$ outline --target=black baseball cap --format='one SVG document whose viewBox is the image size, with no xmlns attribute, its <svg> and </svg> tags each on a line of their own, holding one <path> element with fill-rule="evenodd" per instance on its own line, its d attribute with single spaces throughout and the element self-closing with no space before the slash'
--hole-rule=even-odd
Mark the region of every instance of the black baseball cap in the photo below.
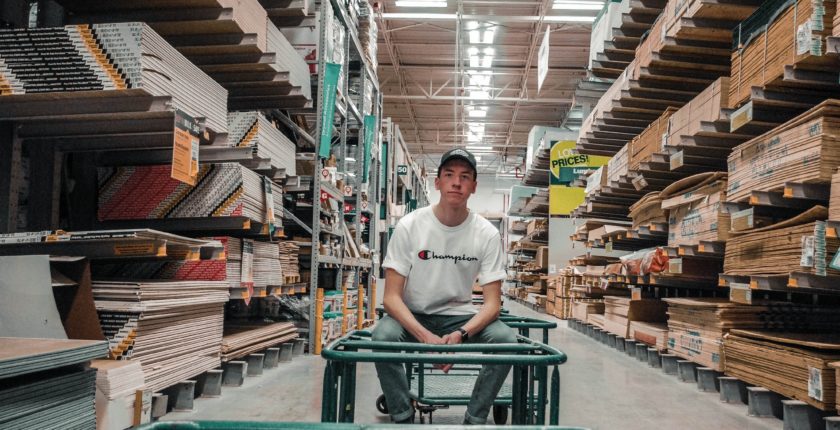
<svg viewBox="0 0 840 430">
<path fill-rule="evenodd" d="M 460 148 L 455 148 L 443 154 L 439 165 L 438 174 L 439 175 L 441 167 L 448 162 L 455 159 L 460 159 L 466 161 L 474 171 L 477 176 L 477 163 L 474 155 L 468 151 L 464 149 Z"/>
</svg>

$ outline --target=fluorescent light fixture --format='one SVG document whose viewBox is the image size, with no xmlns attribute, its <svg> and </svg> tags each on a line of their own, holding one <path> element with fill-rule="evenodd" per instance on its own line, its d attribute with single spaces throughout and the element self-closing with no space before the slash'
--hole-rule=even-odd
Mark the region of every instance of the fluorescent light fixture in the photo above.
<svg viewBox="0 0 840 430">
<path fill-rule="evenodd" d="M 487 114 L 487 111 L 483 110 L 470 110 L 468 116 L 472 118 L 485 118 Z"/>
<path fill-rule="evenodd" d="M 547 16 L 544 18 L 544 22 L 554 23 L 571 22 L 586 22 L 590 23 L 595 21 L 596 17 L 594 16 Z"/>
<path fill-rule="evenodd" d="M 469 93 L 469 98 L 475 100 L 488 100 L 490 99 L 490 95 L 488 91 L 478 90 L 470 90 Z"/>
<path fill-rule="evenodd" d="M 396 0 L 396 6 L 401 7 L 430 7 L 439 8 L 447 6 L 447 1 L 443 0 Z"/>
<path fill-rule="evenodd" d="M 468 55 L 472 56 L 476 56 L 477 55 L 479 51 L 477 47 L 469 47 L 467 53 L 468 51 Z"/>
<path fill-rule="evenodd" d="M 469 33 L 470 43 L 473 44 L 478 44 L 482 43 L 481 40 L 481 32 L 478 30 L 470 30 Z"/>
<path fill-rule="evenodd" d="M 485 55 L 481 60 L 481 68 L 491 68 L 494 57 L 491 55 Z"/>
<path fill-rule="evenodd" d="M 483 52 L 484 52 L 485 55 L 491 56 L 495 55 L 495 49 L 493 48 L 487 47 L 489 48 L 484 48 Z"/>
<path fill-rule="evenodd" d="M 469 30 L 475 30 L 479 28 L 479 23 L 476 21 L 468 21 L 466 24 L 466 29 Z"/>
<path fill-rule="evenodd" d="M 491 75 L 472 75 L 468 77 L 470 84 L 475 86 L 484 87 L 490 86 L 491 79 Z"/>
<path fill-rule="evenodd" d="M 483 43 L 486 44 L 492 44 L 494 41 L 495 29 L 493 26 L 492 28 L 485 31 L 484 30 L 483 39 Z"/>
<path fill-rule="evenodd" d="M 470 67 L 473 68 L 479 68 L 481 64 L 481 60 L 479 56 L 475 55 L 471 56 L 470 57 Z"/>
<path fill-rule="evenodd" d="M 600 1 L 571 0 L 558 0 L 554 2 L 554 3 L 552 8 L 556 10 L 602 10 L 604 3 Z"/>
<path fill-rule="evenodd" d="M 355 158 L 351 157 L 346 157 L 346 161 L 355 162 L 356 160 Z"/>
</svg>

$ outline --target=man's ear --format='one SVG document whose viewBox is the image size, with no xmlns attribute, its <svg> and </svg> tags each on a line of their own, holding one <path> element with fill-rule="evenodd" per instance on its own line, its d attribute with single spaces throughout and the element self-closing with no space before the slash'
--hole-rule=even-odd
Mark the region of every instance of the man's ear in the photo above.
<svg viewBox="0 0 840 430">
<path fill-rule="evenodd" d="M 434 182 L 435 190 L 440 190 L 440 179 L 439 177 L 435 177 Z"/>
</svg>

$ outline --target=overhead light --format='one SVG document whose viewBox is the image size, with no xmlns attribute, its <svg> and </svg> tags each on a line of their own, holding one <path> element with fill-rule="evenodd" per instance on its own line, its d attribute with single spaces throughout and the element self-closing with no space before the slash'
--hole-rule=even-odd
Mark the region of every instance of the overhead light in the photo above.
<svg viewBox="0 0 840 430">
<path fill-rule="evenodd" d="M 475 56 L 477 55 L 479 51 L 477 47 L 469 47 L 467 53 L 471 56 Z"/>
<path fill-rule="evenodd" d="M 469 98 L 475 100 L 488 100 L 490 99 L 490 95 L 488 91 L 478 90 L 470 90 L 469 93 Z"/>
<path fill-rule="evenodd" d="M 495 28 L 496 27 L 492 27 L 489 29 L 484 31 L 483 38 L 483 43 L 486 44 L 491 44 L 494 42 Z"/>
<path fill-rule="evenodd" d="M 488 113 L 484 110 L 470 110 L 468 116 L 472 118 L 485 118 L 487 114 Z"/>
<path fill-rule="evenodd" d="M 396 6 L 401 7 L 420 7 L 439 8 L 447 6 L 447 1 L 443 0 L 396 0 Z"/>
<path fill-rule="evenodd" d="M 491 55 L 485 55 L 481 60 L 481 66 L 479 67 L 486 68 L 491 68 L 494 57 Z"/>
<path fill-rule="evenodd" d="M 476 150 L 492 150 L 493 147 L 491 146 L 470 145 L 467 145 L 467 149 L 471 151 Z"/>
<path fill-rule="evenodd" d="M 481 32 L 478 30 L 471 30 L 470 32 L 469 30 L 470 43 L 473 44 L 478 44 L 482 43 L 481 38 Z"/>
<path fill-rule="evenodd" d="M 356 160 L 355 158 L 351 157 L 345 157 L 346 161 L 355 162 Z"/>
<path fill-rule="evenodd" d="M 553 9 L 558 10 L 601 10 L 605 4 L 600 1 L 570 0 L 556 0 L 553 5 Z"/>
<path fill-rule="evenodd" d="M 556 23 L 571 22 L 594 22 L 596 18 L 595 16 L 544 16 L 544 22 Z"/>
<path fill-rule="evenodd" d="M 479 56 L 475 55 L 471 56 L 470 57 L 470 67 L 473 68 L 477 68 L 481 67 L 481 60 Z"/>
<path fill-rule="evenodd" d="M 491 56 L 495 55 L 495 49 L 493 48 L 487 47 L 489 48 L 484 48 L 483 52 L 484 52 L 485 55 Z"/>
</svg>

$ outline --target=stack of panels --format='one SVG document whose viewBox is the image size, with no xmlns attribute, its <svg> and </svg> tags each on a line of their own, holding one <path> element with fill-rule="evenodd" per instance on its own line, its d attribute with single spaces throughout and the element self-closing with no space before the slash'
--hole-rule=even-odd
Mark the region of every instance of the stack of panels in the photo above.
<svg viewBox="0 0 840 430">
<path fill-rule="evenodd" d="M 91 364 L 92 368 L 96 370 L 96 416 L 98 429 L 126 429 L 134 426 L 136 392 L 145 388 L 145 380 L 142 367 L 138 361 L 113 360 L 94 360 Z"/>
<path fill-rule="evenodd" d="M 629 170 L 634 171 L 639 170 L 643 162 L 650 161 L 652 154 L 663 151 L 662 144 L 667 136 L 670 116 L 671 117 L 678 109 L 669 107 L 658 119 L 653 122 L 640 134 L 629 143 Z"/>
<path fill-rule="evenodd" d="M 840 359 L 840 337 L 835 334 L 799 333 L 785 333 L 762 331 L 733 330 L 724 340 L 726 358 L 726 373 L 750 384 L 761 386 L 787 397 L 805 402 L 823 411 L 833 411 L 836 407 L 836 390 L 835 371 L 829 363 Z"/>
<path fill-rule="evenodd" d="M 668 303 L 668 352 L 721 372 L 724 368 L 723 335 L 733 329 L 755 329 L 772 330 L 815 331 L 837 330 L 840 325 L 840 314 L 833 308 L 787 303 L 771 303 L 763 305 L 744 305 L 732 303 L 724 298 L 668 298 L 663 300 Z"/>
<path fill-rule="evenodd" d="M 730 77 L 721 77 L 672 115 L 669 119 L 667 145 L 673 147 L 681 146 L 683 136 L 693 136 L 701 131 L 704 122 L 714 122 L 724 120 L 725 116 L 723 110 L 727 108 L 729 104 L 728 100 L 730 84 Z"/>
<path fill-rule="evenodd" d="M 656 322 L 664 322 L 666 318 L 665 316 L 667 305 L 659 299 L 649 299 L 633 300 L 623 297 L 611 297 L 609 296 L 604 298 L 605 306 L 605 319 L 604 326 L 607 331 L 622 337 L 629 337 L 629 326 L 631 321 Z"/>
<path fill-rule="evenodd" d="M 647 194 L 631 206 L 629 215 L 633 223 L 632 225 L 633 229 L 639 229 L 640 227 L 655 223 L 663 223 L 667 222 L 667 217 L 661 205 L 662 202 L 659 196 L 660 192 L 653 192 Z"/>
<path fill-rule="evenodd" d="M 248 239 L 226 238 L 227 242 L 228 256 L 227 264 L 228 282 L 232 290 L 241 288 L 241 273 L 243 257 L 242 252 L 244 242 L 253 243 L 253 279 L 255 288 L 264 289 L 268 286 L 276 286 L 283 285 L 283 275 L 279 255 L 278 243 L 253 241 Z"/>
<path fill-rule="evenodd" d="M 668 214 L 668 245 L 674 247 L 681 245 L 687 246 L 697 245 L 702 241 L 724 241 L 728 239 L 731 222 L 731 217 L 725 206 L 727 182 L 725 173 L 715 172 L 694 175 L 676 182 L 664 190 L 660 195 L 663 199 L 661 205 Z"/>
<path fill-rule="evenodd" d="M 307 100 L 312 100 L 309 66 L 280 30 L 272 23 L 269 20 L 266 25 L 267 29 L 267 36 L 268 50 L 276 54 L 276 61 L 274 65 L 278 71 L 289 73 L 289 81 L 294 88 L 299 90 L 301 95 Z"/>
<path fill-rule="evenodd" d="M 252 147 L 256 157 L 262 159 L 270 159 L 272 168 L 284 169 L 286 176 L 296 176 L 296 165 L 295 156 L 296 146 L 268 119 L 260 112 L 252 111 L 248 112 L 229 112 L 228 117 L 228 127 L 229 131 L 228 142 L 232 147 Z"/>
<path fill-rule="evenodd" d="M 583 322 L 589 322 L 589 314 L 604 314 L 605 306 L 603 301 L 599 299 L 577 299 L 575 303 L 573 303 L 572 314 L 573 318 Z"/>
<path fill-rule="evenodd" d="M 828 212 L 828 220 L 840 220 L 840 172 L 833 174 L 830 189 L 830 198 Z"/>
<path fill-rule="evenodd" d="M 733 32 L 735 50 L 732 54 L 731 80 L 729 100 L 730 107 L 736 107 L 749 99 L 752 87 L 763 87 L 777 82 L 783 78 L 786 67 L 828 70 L 837 67 L 833 58 L 826 56 L 827 50 L 826 37 L 832 34 L 836 4 L 835 0 L 768 0 L 759 8 Z"/>
<path fill-rule="evenodd" d="M 741 202 L 749 200 L 752 191 L 772 191 L 781 190 L 787 182 L 829 184 L 840 163 L 840 101 L 831 99 L 824 102 L 795 118 L 764 134 L 736 147 L 728 158 L 729 174 L 728 201 Z"/>
<path fill-rule="evenodd" d="M 0 73 L 7 84 L 4 94 L 21 94 L 51 92 L 141 89 L 153 96 L 172 97 L 172 106 L 195 118 L 204 118 L 207 127 L 217 133 L 226 134 L 227 91 L 168 44 L 147 25 L 140 23 L 119 23 L 57 28 L 0 31 Z"/>
<path fill-rule="evenodd" d="M 727 42 L 731 39 L 729 31 L 721 31 L 725 29 L 731 29 L 754 13 L 757 5 L 761 4 L 761 0 L 742 0 L 722 3 L 715 0 L 689 0 L 677 2 L 669 2 L 663 13 L 666 18 L 664 24 L 665 29 L 664 34 L 669 37 L 682 38 L 712 42 Z"/>
<path fill-rule="evenodd" d="M 746 276 L 755 275 L 784 275 L 794 272 L 813 274 L 819 276 L 840 275 L 840 271 L 828 267 L 830 260 L 840 247 L 840 239 L 826 236 L 826 223 L 820 220 L 787 226 L 786 222 L 776 224 L 732 237 L 727 242 L 724 263 L 724 272 L 728 275 Z M 823 219 L 826 212 L 822 207 Z"/>
<path fill-rule="evenodd" d="M 661 323 L 655 323 L 636 321 L 631 321 L 629 328 L 629 336 L 636 341 L 644 343 L 655 348 L 659 351 L 664 351 L 667 349 L 668 337 L 668 328 L 667 324 Z"/>
<path fill-rule="evenodd" d="M 299 257 L 300 247 L 295 242 L 289 241 L 284 241 L 279 243 L 280 257 L 280 262 L 283 274 L 286 279 L 292 278 L 293 277 L 300 278 L 300 272 Z M 284 282 L 285 284 L 289 282 Z"/>
<path fill-rule="evenodd" d="M 134 166 L 111 168 L 99 168 L 98 220 L 102 221 L 117 220 L 241 216 L 263 223 L 268 223 L 267 197 L 262 177 L 239 164 L 226 163 L 200 166 L 197 185 L 194 187 L 171 178 L 171 165 Z M 274 219 L 275 224 L 280 225 L 283 209 L 282 188 L 271 182 Z"/>
<path fill-rule="evenodd" d="M 612 0 L 607 2 L 592 25 L 592 30 L 590 42 L 589 60 L 588 67 L 590 70 L 594 67 L 593 62 L 599 58 L 599 54 L 604 54 L 606 42 L 611 42 L 618 32 L 617 31 L 621 24 L 622 20 L 624 14 L 630 11 L 630 0 Z"/>
<path fill-rule="evenodd" d="M 620 181 L 622 177 L 626 176 L 628 174 L 629 164 L 629 144 L 626 144 L 609 160 L 607 166 L 609 184 Z"/>
<path fill-rule="evenodd" d="M 107 355 L 107 344 L 100 341 L 16 338 L 0 338 L 0 428 L 20 429 L 73 428 L 95 429 L 96 421 L 94 401 L 96 372 L 78 365 Z"/>
<path fill-rule="evenodd" d="M 265 325 L 250 325 L 226 324 L 221 349 L 223 361 L 227 361 L 234 360 L 279 344 L 291 341 L 298 337 L 296 326 L 292 323 L 276 323 Z"/>
<path fill-rule="evenodd" d="M 219 366 L 224 312 L 224 303 L 229 300 L 228 286 L 226 282 L 194 281 L 158 281 L 114 282 L 96 281 L 93 285 L 93 293 L 102 328 L 109 342 L 111 359 L 139 361 L 143 368 L 146 387 L 152 391 L 159 391 L 180 381 L 188 379 Z"/>
</svg>

